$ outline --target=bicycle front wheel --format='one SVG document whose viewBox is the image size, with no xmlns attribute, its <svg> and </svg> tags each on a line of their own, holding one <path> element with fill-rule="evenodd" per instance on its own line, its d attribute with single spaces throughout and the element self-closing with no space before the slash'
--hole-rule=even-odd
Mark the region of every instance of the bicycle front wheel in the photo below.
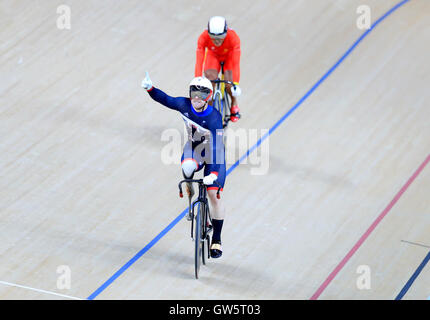
<svg viewBox="0 0 430 320">
<path fill-rule="evenodd" d="M 196 216 L 195 227 L 195 276 L 197 280 L 199 277 L 199 272 L 201 264 L 202 258 L 202 244 L 203 246 L 202 238 L 203 228 L 202 230 L 203 212 L 203 208 L 204 210 L 202 203 L 198 203 L 197 214 Z"/>
<path fill-rule="evenodd" d="M 204 239 L 203 248 L 206 248 L 207 248 L 205 253 L 205 249 L 203 251 L 202 256 L 203 260 L 203 264 L 205 264 L 206 258 L 209 259 L 210 257 L 210 235 L 212 232 L 212 222 L 211 220 L 209 207 L 210 206 L 206 205 L 206 212 L 204 221 L 205 221 L 203 230 L 205 230 L 203 235 Z"/>
<path fill-rule="evenodd" d="M 222 105 L 223 103 L 222 111 L 224 111 L 220 114 L 223 116 L 223 127 L 226 128 L 230 120 L 230 116 L 231 104 L 230 97 L 227 92 L 225 90 Z"/>
<path fill-rule="evenodd" d="M 222 103 L 222 98 L 220 92 L 216 93 L 215 94 L 213 102 L 214 103 L 213 107 L 221 113 L 221 115 L 223 114 Z"/>
<path fill-rule="evenodd" d="M 201 238 L 202 244 L 202 261 L 203 265 L 206 265 L 206 254 L 208 254 L 208 258 L 209 256 L 209 230 L 210 232 L 209 225 L 209 207 L 206 203 L 204 211 L 202 210 L 203 215 L 201 221 L 201 227 L 203 231 L 202 234 L 202 240 Z M 207 253 L 206 251 L 205 246 L 207 243 Z"/>
</svg>

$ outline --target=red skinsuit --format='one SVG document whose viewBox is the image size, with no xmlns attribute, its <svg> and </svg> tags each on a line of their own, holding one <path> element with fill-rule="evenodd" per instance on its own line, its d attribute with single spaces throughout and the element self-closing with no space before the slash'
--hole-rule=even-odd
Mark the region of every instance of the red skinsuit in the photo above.
<svg viewBox="0 0 430 320">
<path fill-rule="evenodd" d="M 213 69 L 220 71 L 220 66 L 219 62 L 224 61 L 224 70 L 232 70 L 234 83 L 238 84 L 240 80 L 240 39 L 234 30 L 228 28 L 226 37 L 223 43 L 220 47 L 216 47 L 209 36 L 207 29 L 199 36 L 196 55 L 195 76 L 196 77 L 202 76 L 203 70 L 203 63 L 204 65 L 204 70 Z M 205 61 L 205 49 L 208 48 Z"/>
</svg>

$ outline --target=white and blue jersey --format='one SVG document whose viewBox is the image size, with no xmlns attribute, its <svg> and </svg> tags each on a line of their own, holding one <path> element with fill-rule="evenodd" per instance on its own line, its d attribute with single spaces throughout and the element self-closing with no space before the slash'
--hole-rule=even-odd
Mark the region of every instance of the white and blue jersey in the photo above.
<svg viewBox="0 0 430 320">
<path fill-rule="evenodd" d="M 190 98 L 184 97 L 171 97 L 159 89 L 154 87 L 148 91 L 152 99 L 169 108 L 180 112 L 184 121 L 188 135 L 188 140 L 185 145 L 181 160 L 192 159 L 197 163 L 198 171 L 205 167 L 204 176 L 214 173 L 218 176 L 217 183 L 224 187 L 226 171 L 225 162 L 225 149 L 223 139 L 224 129 L 223 131 L 222 117 L 220 113 L 210 105 L 202 112 L 196 112 L 192 106 Z M 207 188 L 210 189 L 218 186 L 213 184 Z"/>
</svg>

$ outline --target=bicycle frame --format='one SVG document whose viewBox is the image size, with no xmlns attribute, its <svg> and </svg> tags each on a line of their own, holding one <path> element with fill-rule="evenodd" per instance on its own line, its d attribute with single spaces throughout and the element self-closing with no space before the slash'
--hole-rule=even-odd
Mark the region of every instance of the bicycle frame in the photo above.
<svg viewBox="0 0 430 320">
<path fill-rule="evenodd" d="M 183 183 L 198 183 L 199 185 L 199 191 L 198 198 L 193 202 L 192 203 L 189 209 L 190 210 L 192 211 L 192 216 L 193 218 L 195 217 L 194 212 L 194 207 L 199 203 L 200 203 L 205 207 L 209 208 L 208 204 L 207 195 L 207 191 L 206 187 L 203 183 L 203 179 L 184 179 L 178 184 L 179 190 L 179 195 L 182 199 L 183 195 L 182 186 Z M 218 185 L 217 196 L 218 200 L 220 197 L 220 193 L 221 187 L 218 183 L 216 180 L 214 183 Z M 193 227 L 194 219 L 193 220 L 192 218 L 191 234 L 191 238 L 193 238 Z"/>
<path fill-rule="evenodd" d="M 225 64 L 221 63 L 221 79 L 211 80 L 215 85 L 215 88 L 213 96 L 214 106 L 220 113 L 222 117 L 223 123 L 223 128 L 226 128 L 230 119 L 230 113 L 231 103 L 230 98 L 228 94 L 225 89 L 225 84 L 232 85 L 235 89 L 236 85 L 233 82 L 224 80 L 224 65 Z"/>
</svg>

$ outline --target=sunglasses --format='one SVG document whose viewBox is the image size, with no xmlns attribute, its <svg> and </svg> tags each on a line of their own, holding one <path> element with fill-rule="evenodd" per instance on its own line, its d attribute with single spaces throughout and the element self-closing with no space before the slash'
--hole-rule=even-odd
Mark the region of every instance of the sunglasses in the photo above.
<svg viewBox="0 0 430 320">
<path fill-rule="evenodd" d="M 224 34 L 217 35 L 209 34 L 210 38 L 214 40 L 222 40 L 226 38 L 227 34 L 228 33 L 224 33 Z"/>
<path fill-rule="evenodd" d="M 205 90 L 190 89 L 190 97 L 191 99 L 196 98 L 198 98 L 202 100 L 207 101 L 209 98 L 211 94 L 211 93 L 208 89 L 207 91 Z"/>
</svg>

